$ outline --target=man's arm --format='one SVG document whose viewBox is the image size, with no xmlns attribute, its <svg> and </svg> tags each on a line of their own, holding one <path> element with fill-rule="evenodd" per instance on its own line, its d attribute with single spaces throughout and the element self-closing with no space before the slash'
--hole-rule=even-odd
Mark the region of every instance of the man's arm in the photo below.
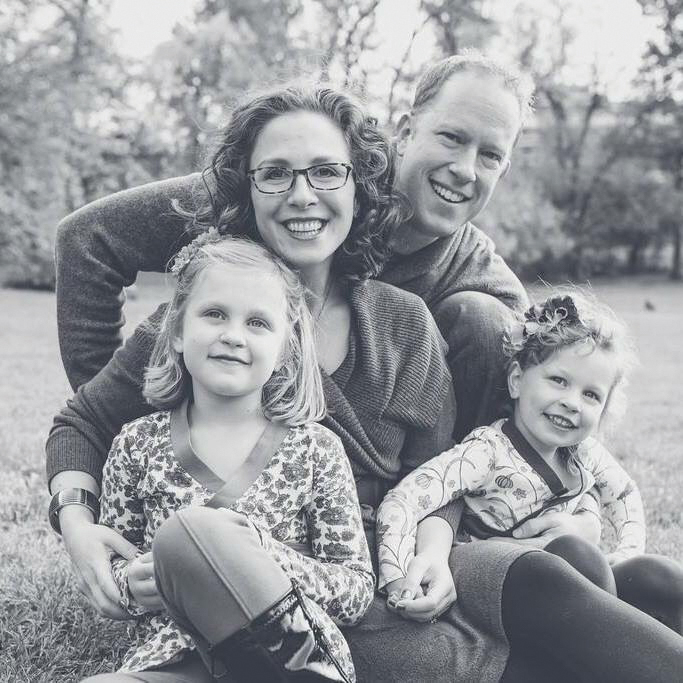
<svg viewBox="0 0 683 683">
<path fill-rule="evenodd" d="M 123 288 L 132 284 L 140 271 L 164 271 L 169 260 L 190 238 L 185 232 L 185 220 L 175 214 L 170 201 L 177 199 L 182 206 L 189 209 L 194 207 L 203 187 L 199 173 L 152 183 L 103 198 L 89 204 L 63 219 L 58 227 L 56 242 L 57 309 L 60 349 L 67 376 L 74 390 L 92 378 L 106 365 L 121 342 Z"/>
</svg>

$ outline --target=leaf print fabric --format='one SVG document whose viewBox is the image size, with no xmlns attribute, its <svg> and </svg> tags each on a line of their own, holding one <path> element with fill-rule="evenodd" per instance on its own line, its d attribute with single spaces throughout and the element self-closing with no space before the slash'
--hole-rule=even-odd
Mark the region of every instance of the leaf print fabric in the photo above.
<svg viewBox="0 0 683 683">
<path fill-rule="evenodd" d="M 643 554 L 645 547 L 645 525 L 641 497 L 634 482 L 601 443 L 591 438 L 580 444 L 575 459 L 581 475 L 582 486 L 557 500 L 544 479 L 515 448 L 501 428 L 505 421 L 501 420 L 490 426 L 475 429 L 459 444 L 433 458 L 413 471 L 388 493 L 378 510 L 376 531 L 379 565 L 379 589 L 394 580 L 403 578 L 414 555 L 417 524 L 424 518 L 450 501 L 462 497 L 466 501 L 465 518 L 471 518 L 475 529 L 479 521 L 495 530 L 506 533 L 530 516 L 555 511 L 575 512 L 580 509 L 598 514 L 601 505 L 607 523 L 613 527 L 617 540 L 617 549 L 608 556 L 612 562 Z M 596 491 L 600 502 L 598 507 L 595 503 Z"/>
<path fill-rule="evenodd" d="M 230 508 L 246 516 L 259 533 L 262 545 L 300 588 L 317 623 L 333 644 L 344 642 L 338 626 L 355 624 L 370 606 L 374 591 L 374 578 L 351 467 L 340 440 L 319 423 L 290 428 L 277 451 L 255 481 Z M 193 478 L 176 460 L 171 443 L 169 412 L 159 412 L 139 419 L 125 426 L 114 442 L 103 473 L 101 522 L 119 532 L 143 551 L 149 550 L 157 530 L 168 517 L 184 507 L 207 504 L 215 493 Z M 125 656 L 121 671 L 139 671 L 168 663 L 194 647 L 191 637 L 162 612 L 150 612 L 136 603 L 128 589 L 127 560 L 116 556 L 112 561 L 112 571 L 125 609 L 139 620 L 132 632 L 135 641 Z M 302 554 L 291 546 L 310 548 L 310 556 Z"/>
</svg>

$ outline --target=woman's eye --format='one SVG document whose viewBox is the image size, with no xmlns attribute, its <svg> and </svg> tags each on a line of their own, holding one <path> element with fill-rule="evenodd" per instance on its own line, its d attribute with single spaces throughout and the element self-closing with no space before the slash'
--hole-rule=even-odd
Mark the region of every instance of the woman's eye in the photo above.
<svg viewBox="0 0 683 683">
<path fill-rule="evenodd" d="M 331 166 L 323 166 L 325 165 L 312 168 L 310 172 L 312 173 L 314 177 L 322 179 L 336 178 L 341 175 L 341 167 Z"/>
<path fill-rule="evenodd" d="M 287 169 L 282 168 L 278 167 L 272 167 L 270 168 L 266 168 L 261 170 L 262 175 L 265 180 L 280 180 L 288 176 L 289 173 Z"/>
</svg>

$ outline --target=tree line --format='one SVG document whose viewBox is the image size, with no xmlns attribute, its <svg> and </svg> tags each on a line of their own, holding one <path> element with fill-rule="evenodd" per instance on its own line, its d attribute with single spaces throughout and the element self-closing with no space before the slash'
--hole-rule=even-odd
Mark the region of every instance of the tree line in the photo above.
<svg viewBox="0 0 683 683">
<path fill-rule="evenodd" d="M 55 227 L 61 217 L 100 196 L 148 181 L 197 170 L 232 102 L 250 88 L 297 74 L 325 78 L 359 92 L 388 131 L 408 105 L 412 87 L 423 65 L 425 43 L 433 60 L 469 45 L 494 52 L 502 45 L 536 82 L 536 114 L 513 156 L 513 168 L 479 223 L 491 235 L 510 264 L 524 277 L 569 278 L 659 270 L 681 280 L 681 238 L 683 220 L 683 0 L 638 0 L 643 12 L 654 20 L 657 32 L 643 51 L 640 69 L 626 100 L 610 98 L 608 78 L 595 63 L 589 78 L 579 82 L 571 76 L 576 26 L 569 10 L 579 0 L 519 0 L 511 21 L 496 20 L 495 4 L 508 0 L 416 0 L 413 24 L 388 56 L 386 43 L 399 40 L 382 28 L 382 0 L 198 0 L 192 21 L 176 27 L 171 40 L 157 47 L 150 58 L 136 61 L 116 51 L 107 22 L 110 0 L 3 0 L 0 15 L 0 281 L 17 286 L 54 287 L 52 259 Z"/>
</svg>

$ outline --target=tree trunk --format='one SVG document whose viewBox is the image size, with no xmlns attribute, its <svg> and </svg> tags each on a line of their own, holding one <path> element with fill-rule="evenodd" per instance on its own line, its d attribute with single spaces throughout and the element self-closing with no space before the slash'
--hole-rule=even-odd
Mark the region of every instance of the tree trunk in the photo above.
<svg viewBox="0 0 683 683">
<path fill-rule="evenodd" d="M 681 259 L 681 243 L 682 239 L 681 230 L 681 224 L 678 222 L 672 224 L 671 229 L 673 241 L 673 250 L 670 279 L 677 281 L 679 281 L 683 279 Z"/>
</svg>

